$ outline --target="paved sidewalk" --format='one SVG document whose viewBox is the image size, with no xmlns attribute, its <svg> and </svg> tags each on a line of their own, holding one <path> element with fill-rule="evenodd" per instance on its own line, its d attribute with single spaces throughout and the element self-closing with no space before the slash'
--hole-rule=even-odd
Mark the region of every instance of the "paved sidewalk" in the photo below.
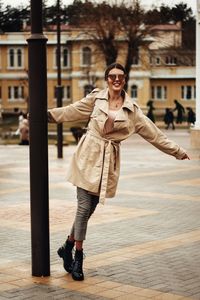
<svg viewBox="0 0 200 300">
<path fill-rule="evenodd" d="M 89 222 L 88 234 L 84 247 L 86 257 L 84 261 L 85 280 L 81 282 L 72 281 L 70 274 L 66 274 L 62 266 L 62 261 L 57 255 L 56 250 L 64 241 L 71 225 L 76 207 L 75 188 L 65 181 L 66 169 L 75 146 L 64 147 L 64 159 L 56 159 L 57 151 L 56 146 L 49 146 L 50 224 L 51 262 L 51 277 L 40 278 L 31 276 L 30 219 L 29 174 L 29 150 L 27 146 L 0 146 L 0 243 L 1 247 L 0 256 L 0 299 L 72 299 L 79 300 L 98 299 L 141 300 L 150 299 L 161 300 L 200 299 L 200 219 L 199 215 L 200 207 L 200 151 L 190 149 L 190 138 L 188 130 L 165 131 L 168 136 L 187 149 L 191 157 L 191 161 L 179 161 L 161 152 L 136 135 L 122 144 L 121 155 L 122 160 L 120 181 L 117 196 L 113 199 L 108 199 L 105 205 L 99 205 L 96 212 Z"/>
</svg>

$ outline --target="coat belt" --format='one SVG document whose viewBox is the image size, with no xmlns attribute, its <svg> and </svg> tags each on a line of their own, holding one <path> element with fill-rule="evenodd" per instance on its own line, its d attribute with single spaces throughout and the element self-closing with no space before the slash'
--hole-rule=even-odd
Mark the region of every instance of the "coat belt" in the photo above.
<svg viewBox="0 0 200 300">
<path fill-rule="evenodd" d="M 111 155 L 112 151 L 110 150 L 114 149 L 114 169 L 116 166 L 117 155 L 119 151 L 120 142 L 115 141 L 111 139 L 107 139 L 96 134 L 94 132 L 88 131 L 87 134 L 89 134 L 94 137 L 100 139 L 102 144 L 103 142 L 102 149 L 103 147 L 102 171 L 100 185 L 99 202 L 103 204 L 105 203 L 106 192 L 107 188 L 108 179 L 110 163 Z"/>
</svg>

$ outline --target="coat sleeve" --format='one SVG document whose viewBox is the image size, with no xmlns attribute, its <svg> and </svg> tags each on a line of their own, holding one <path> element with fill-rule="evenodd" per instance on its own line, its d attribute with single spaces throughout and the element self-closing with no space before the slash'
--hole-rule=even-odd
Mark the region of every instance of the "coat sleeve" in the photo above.
<svg viewBox="0 0 200 300">
<path fill-rule="evenodd" d="M 63 123 L 61 122 L 74 121 L 85 120 L 89 119 L 90 116 L 93 110 L 93 109 L 95 102 L 95 97 L 97 93 L 100 90 L 96 89 L 89 94 L 85 97 L 81 99 L 81 100 L 67 106 L 63 107 L 56 108 L 50 109 L 48 111 L 48 121 L 50 122 Z"/>
<path fill-rule="evenodd" d="M 186 151 L 176 143 L 173 141 L 168 139 L 168 138 L 152 121 L 143 114 L 140 108 L 136 107 L 135 110 L 135 132 L 137 133 L 150 143 L 160 150 L 167 154 L 171 155 L 177 158 L 178 159 L 182 159 L 185 154 L 186 154 Z"/>
</svg>

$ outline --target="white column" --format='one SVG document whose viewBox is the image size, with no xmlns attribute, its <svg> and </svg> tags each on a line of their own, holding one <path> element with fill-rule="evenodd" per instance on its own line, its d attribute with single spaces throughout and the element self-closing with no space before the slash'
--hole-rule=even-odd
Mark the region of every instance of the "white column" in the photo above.
<svg viewBox="0 0 200 300">
<path fill-rule="evenodd" d="M 197 0 L 197 4 L 196 23 L 196 117 L 195 128 L 200 129 L 200 0 Z"/>
<path fill-rule="evenodd" d="M 200 0 L 196 0 L 197 7 L 196 12 L 197 10 L 196 17 L 196 120 L 195 125 L 192 129 L 191 127 L 191 144 L 192 148 L 200 149 Z"/>
</svg>

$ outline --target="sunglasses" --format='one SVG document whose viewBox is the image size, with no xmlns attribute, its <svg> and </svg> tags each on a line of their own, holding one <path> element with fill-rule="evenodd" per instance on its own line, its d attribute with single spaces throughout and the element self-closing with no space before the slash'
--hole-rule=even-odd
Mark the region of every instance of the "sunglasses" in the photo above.
<svg viewBox="0 0 200 300">
<path fill-rule="evenodd" d="M 108 77 L 111 81 L 115 82 L 114 81 L 118 78 L 119 81 L 123 81 L 126 77 L 126 75 L 124 74 L 108 74 L 107 79 Z"/>
</svg>

